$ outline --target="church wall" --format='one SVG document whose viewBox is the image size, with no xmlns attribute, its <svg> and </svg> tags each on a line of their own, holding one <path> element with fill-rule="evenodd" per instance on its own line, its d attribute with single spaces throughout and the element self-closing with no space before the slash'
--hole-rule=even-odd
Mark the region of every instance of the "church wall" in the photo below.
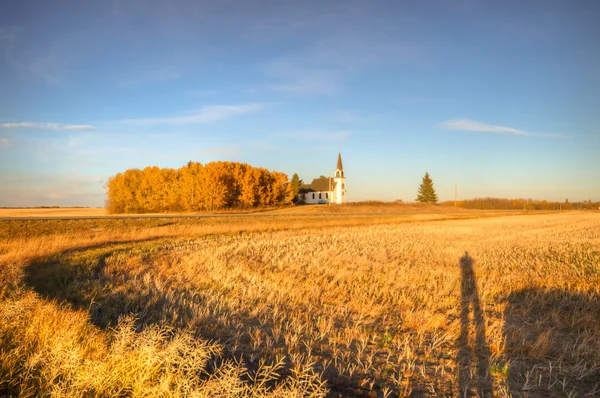
<svg viewBox="0 0 600 398">
<path fill-rule="evenodd" d="M 304 194 L 300 194 L 300 195 L 304 195 L 304 203 L 308 204 L 329 203 L 332 198 L 332 192 L 328 192 L 325 191 L 321 192 L 309 192 Z M 319 194 L 321 194 L 321 198 L 319 198 Z M 314 200 L 313 197 L 313 193 L 314 195 Z"/>
<path fill-rule="evenodd" d="M 333 180 L 337 183 L 336 185 L 336 189 L 334 193 L 334 201 L 331 203 L 341 204 L 346 202 L 346 188 L 345 190 L 346 179 L 344 178 L 336 178 Z"/>
</svg>

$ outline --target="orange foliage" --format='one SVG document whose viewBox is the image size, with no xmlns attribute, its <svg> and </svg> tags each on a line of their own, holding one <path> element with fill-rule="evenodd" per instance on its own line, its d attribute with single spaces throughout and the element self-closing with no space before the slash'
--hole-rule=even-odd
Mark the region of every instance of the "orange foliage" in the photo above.
<svg viewBox="0 0 600 398">
<path fill-rule="evenodd" d="M 177 170 L 150 166 L 143 169 L 129 169 L 110 178 L 107 184 L 107 208 L 110 213 L 137 213 L 183 211 L 210 211 L 231 208 L 245 208 L 282 205 L 291 201 L 293 194 L 287 175 L 276 171 L 270 171 L 263 168 L 256 168 L 244 163 L 218 161 L 205 164 L 191 161 Z"/>
</svg>

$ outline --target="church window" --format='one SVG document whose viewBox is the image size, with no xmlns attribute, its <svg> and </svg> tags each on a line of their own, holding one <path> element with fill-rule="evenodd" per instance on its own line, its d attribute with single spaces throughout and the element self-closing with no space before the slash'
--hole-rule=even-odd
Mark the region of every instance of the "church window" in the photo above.
<svg viewBox="0 0 600 398">
<path fill-rule="evenodd" d="M 326 199 L 328 199 L 328 193 L 326 193 Z"/>
<path fill-rule="evenodd" d="M 315 199 L 315 194 L 313 193 L 312 195 L 312 199 Z"/>
<path fill-rule="evenodd" d="M 323 194 L 319 193 L 319 199 L 323 198 L 322 197 L 321 195 Z"/>
</svg>

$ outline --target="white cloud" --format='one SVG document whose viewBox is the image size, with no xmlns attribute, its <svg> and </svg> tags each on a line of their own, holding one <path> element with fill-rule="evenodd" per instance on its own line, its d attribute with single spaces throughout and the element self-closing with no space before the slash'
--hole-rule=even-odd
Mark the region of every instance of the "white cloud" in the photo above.
<svg viewBox="0 0 600 398">
<path fill-rule="evenodd" d="M 285 137 L 299 140 L 312 141 L 342 141 L 348 138 L 351 132 L 347 131 L 332 132 L 324 131 L 292 131 L 288 132 L 283 132 L 275 134 L 275 136 L 280 137 Z"/>
<path fill-rule="evenodd" d="M 95 129 L 94 126 L 88 125 L 60 125 L 56 128 L 60 130 L 73 131 L 86 131 Z"/>
<path fill-rule="evenodd" d="M 448 130 L 471 131 L 497 133 L 504 134 L 523 135 L 527 135 L 527 132 L 509 127 L 507 127 L 492 125 L 482 123 L 468 120 L 469 119 L 458 119 L 454 120 L 451 120 L 441 123 L 440 126 L 441 127 Z"/>
<path fill-rule="evenodd" d="M 57 123 L 46 123 L 24 122 L 7 122 L 3 123 L 0 123 L 0 128 L 29 128 L 49 130 L 60 131 L 86 131 L 93 130 L 96 128 L 94 126 L 81 124 L 78 125 L 74 124 L 69 124 L 65 125 Z"/>
<path fill-rule="evenodd" d="M 439 124 L 440 127 L 447 130 L 482 132 L 490 133 L 514 135 L 529 136 L 558 137 L 563 137 L 563 135 L 557 134 L 553 134 L 533 133 L 517 129 L 510 127 L 487 124 L 466 119 L 457 119 L 455 120 L 450 120 Z"/>
<path fill-rule="evenodd" d="M 220 105 L 204 107 L 197 111 L 191 112 L 178 116 L 155 118 L 131 119 L 122 122 L 143 125 L 155 125 L 160 124 L 175 125 L 202 124 L 214 122 L 234 117 L 240 115 L 256 112 L 264 108 L 265 104 L 259 103 L 252 103 L 240 105 Z"/>
</svg>

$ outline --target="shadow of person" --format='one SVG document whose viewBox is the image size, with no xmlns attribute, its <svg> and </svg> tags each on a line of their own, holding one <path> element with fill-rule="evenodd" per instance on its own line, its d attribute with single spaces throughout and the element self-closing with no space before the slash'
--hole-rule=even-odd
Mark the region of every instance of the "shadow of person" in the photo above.
<svg viewBox="0 0 600 398">
<path fill-rule="evenodd" d="M 492 382 L 489 371 L 490 367 L 490 352 L 486 342 L 485 319 L 483 311 L 481 307 L 476 278 L 473 268 L 473 260 L 466 251 L 464 256 L 460 258 L 461 276 L 461 301 L 460 324 L 460 333 L 457 343 L 458 352 L 457 356 L 459 387 L 461 396 L 492 396 Z M 470 317 L 472 311 L 473 319 Z M 472 333 L 474 331 L 474 339 Z"/>
<path fill-rule="evenodd" d="M 504 353 L 508 366 L 507 379 L 511 394 L 515 396 L 539 397 L 560 396 L 578 396 L 585 397 L 600 396 L 600 297 L 597 292 L 585 293 L 574 293 L 561 289 L 549 289 L 527 288 L 512 293 L 508 296 L 505 310 L 503 331 L 506 341 Z"/>
</svg>

